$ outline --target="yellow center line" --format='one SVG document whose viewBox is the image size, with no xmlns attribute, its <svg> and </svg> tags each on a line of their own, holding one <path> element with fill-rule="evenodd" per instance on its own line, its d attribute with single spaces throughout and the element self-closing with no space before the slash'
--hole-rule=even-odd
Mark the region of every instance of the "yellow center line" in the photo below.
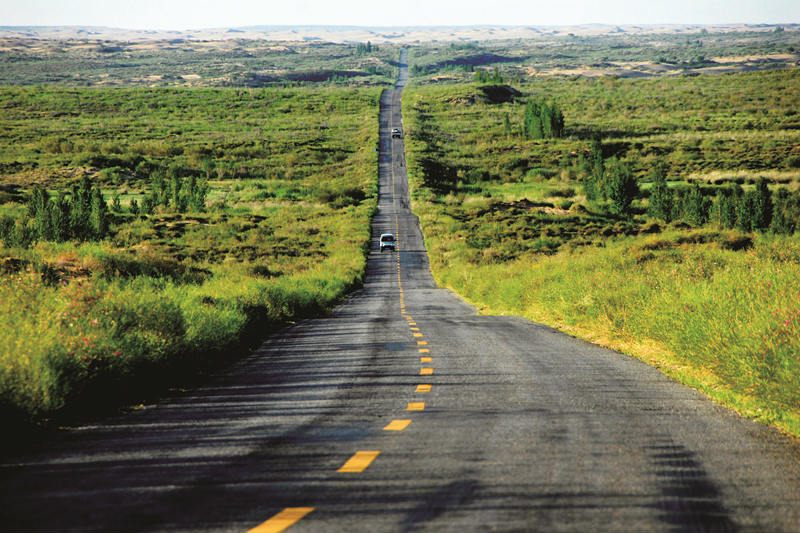
<svg viewBox="0 0 800 533">
<path fill-rule="evenodd" d="M 412 334 L 414 335 L 412 336 L 417 337 L 423 337 L 423 334 L 418 332 L 416 332 Z"/>
<path fill-rule="evenodd" d="M 407 419 L 396 419 L 383 428 L 383 430 L 388 431 L 402 431 L 411 424 L 411 420 Z"/>
<path fill-rule="evenodd" d="M 433 370 L 435 369 L 426 367 L 427 368 L 421 368 L 419 375 L 433 375 Z"/>
<path fill-rule="evenodd" d="M 341 467 L 336 471 L 342 473 L 356 473 L 364 471 L 380 453 L 380 451 L 358 451 Z"/>
<path fill-rule="evenodd" d="M 258 526 L 249 530 L 247 533 L 279 533 L 284 531 L 315 509 L 312 507 L 298 507 L 294 508 L 286 508 L 282 511 Z"/>
<path fill-rule="evenodd" d="M 418 340 L 417 343 L 419 345 L 426 345 L 428 344 L 427 341 L 422 340 Z"/>
<path fill-rule="evenodd" d="M 423 402 L 409 402 L 407 408 L 408 411 L 420 411 L 425 409 L 425 403 Z"/>
<path fill-rule="evenodd" d="M 428 363 L 433 361 L 433 358 L 431 357 L 420 357 L 420 362 L 424 363 Z"/>
<path fill-rule="evenodd" d="M 413 331 L 420 331 L 420 328 L 416 327 L 410 327 L 410 330 Z"/>
<path fill-rule="evenodd" d="M 421 348 L 417 350 L 419 351 L 417 352 L 422 353 L 430 353 L 430 349 L 426 348 Z"/>
<path fill-rule="evenodd" d="M 430 392 L 432 388 L 432 385 L 428 384 L 419 384 L 415 390 L 415 392 Z"/>
</svg>

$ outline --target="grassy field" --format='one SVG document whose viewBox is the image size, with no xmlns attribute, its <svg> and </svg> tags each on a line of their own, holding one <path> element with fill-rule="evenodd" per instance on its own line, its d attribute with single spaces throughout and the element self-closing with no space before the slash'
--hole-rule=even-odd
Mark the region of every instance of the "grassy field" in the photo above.
<svg viewBox="0 0 800 533">
<path fill-rule="evenodd" d="M 777 211 L 794 218 L 800 203 L 798 161 L 800 137 L 795 109 L 800 102 L 800 73 L 791 71 L 635 80 L 543 78 L 513 87 L 472 84 L 411 87 L 404 96 L 406 142 L 414 208 L 421 219 L 435 277 L 487 313 L 521 315 L 636 356 L 747 415 L 800 435 L 800 395 L 796 385 L 800 376 L 800 315 L 797 282 L 800 271 L 800 242 L 794 233 L 751 232 L 727 228 L 714 213 L 725 191 L 737 186 L 754 195 L 759 178 L 764 178 Z M 593 149 L 610 165 L 625 164 L 639 185 L 629 213 L 615 212 L 609 199 L 586 197 L 586 185 L 596 171 L 591 164 Z M 649 215 L 654 168 L 661 168 L 671 192 L 698 190 L 711 217 L 699 222 L 680 209 L 669 222 Z M 529 139 L 522 135 L 521 121 L 525 102 L 536 97 L 557 102 L 566 119 L 566 137 L 558 139 Z"/>
<path fill-rule="evenodd" d="M 0 399 L 4 420 L 40 423 L 143 397 L 238 354 L 235 348 L 264 337 L 268 329 L 298 318 L 322 313 L 362 280 L 368 246 L 370 218 L 376 206 L 379 89 L 88 89 L 56 87 L 14 88 L 0 87 L 0 227 L 8 230 L 0 248 L 0 288 L 4 325 L 0 333 Z M 39 216 L 29 215 L 34 186 L 47 190 L 51 214 L 55 205 L 75 205 L 84 183 L 101 192 L 107 206 L 107 233 L 101 237 L 89 232 L 72 239 L 42 238 Z M 186 202 L 189 186 L 205 191 L 204 201 Z M 74 217 L 66 223 L 73 231 L 82 227 Z"/>
</svg>

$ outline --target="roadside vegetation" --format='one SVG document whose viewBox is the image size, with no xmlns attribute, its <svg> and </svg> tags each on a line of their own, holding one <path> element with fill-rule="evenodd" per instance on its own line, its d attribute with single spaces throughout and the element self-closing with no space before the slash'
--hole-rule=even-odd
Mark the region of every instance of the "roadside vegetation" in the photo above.
<svg viewBox="0 0 800 533">
<path fill-rule="evenodd" d="M 362 281 L 376 196 L 379 89 L 296 88 L 292 89 L 92 89 L 52 87 L 0 87 L 0 300 L 4 317 L 0 335 L 0 402 L 4 423 L 40 424 L 142 398 L 231 359 L 238 348 L 263 338 L 270 329 L 299 318 L 321 314 Z"/>
<path fill-rule="evenodd" d="M 637 356 L 747 415 L 800 435 L 800 289 L 797 284 L 800 267 L 800 128 L 800 71 L 794 70 L 631 80 L 612 78 L 539 78 L 510 86 L 484 83 L 411 86 L 404 95 L 404 117 L 414 212 L 420 215 L 435 277 L 487 313 L 520 315 Z M 530 105 L 546 102 L 563 113 L 563 136 L 537 139 L 529 135 Z"/>
</svg>

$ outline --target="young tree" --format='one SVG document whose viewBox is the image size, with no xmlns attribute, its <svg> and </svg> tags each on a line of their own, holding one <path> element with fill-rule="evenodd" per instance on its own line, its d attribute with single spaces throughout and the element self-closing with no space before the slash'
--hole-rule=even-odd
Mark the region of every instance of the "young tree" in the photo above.
<svg viewBox="0 0 800 533">
<path fill-rule="evenodd" d="M 740 198 L 737 204 L 737 227 L 743 231 L 748 232 L 755 229 L 754 224 L 756 208 L 757 196 L 756 191 L 748 191 Z"/>
<path fill-rule="evenodd" d="M 790 196 L 789 191 L 784 188 L 778 188 L 775 195 L 773 214 L 770 227 L 770 231 L 777 234 L 784 234 L 788 235 L 794 233 L 794 225 L 790 219 L 786 216 L 785 209 L 789 202 Z"/>
<path fill-rule="evenodd" d="M 90 217 L 90 225 L 93 239 L 102 239 L 106 237 L 108 233 L 107 206 L 99 186 L 92 189 Z"/>
<path fill-rule="evenodd" d="M 761 177 L 757 183 L 756 188 L 756 194 L 754 203 L 753 224 L 753 229 L 757 229 L 763 231 L 769 228 L 773 215 L 773 206 L 772 195 L 768 187 L 767 180 Z"/>
<path fill-rule="evenodd" d="M 723 227 L 731 229 L 737 226 L 738 218 L 738 205 L 744 193 L 740 185 L 730 187 L 727 191 L 719 191 L 720 196 L 719 203 L 720 223 Z"/>
<path fill-rule="evenodd" d="M 591 144 L 589 157 L 584 164 L 589 173 L 584 179 L 582 184 L 584 193 L 588 201 L 595 202 L 600 198 L 605 199 L 607 198 L 604 180 L 605 170 L 605 161 L 603 157 L 601 144 L 596 138 Z"/>
<path fill-rule="evenodd" d="M 699 185 L 695 182 L 690 189 L 684 200 L 683 213 L 684 220 L 694 226 L 701 226 L 708 222 L 711 202 L 703 194 Z"/>
<path fill-rule="evenodd" d="M 523 123 L 523 131 L 525 136 L 532 139 L 555 138 L 563 137 L 565 128 L 563 114 L 555 103 L 548 104 L 542 101 L 529 101 L 525 108 Z"/>
<path fill-rule="evenodd" d="M 632 201 L 635 199 L 639 192 L 638 184 L 629 167 L 624 163 L 619 161 L 615 157 L 608 160 L 607 171 L 608 175 L 607 180 L 608 196 L 611 201 L 611 208 L 614 213 L 629 217 L 631 214 Z"/>
<path fill-rule="evenodd" d="M 672 220 L 672 216 L 674 201 L 674 194 L 668 186 L 666 179 L 666 170 L 663 164 L 657 164 L 653 169 L 652 177 L 653 181 L 648 208 L 649 215 L 668 223 Z"/>
</svg>

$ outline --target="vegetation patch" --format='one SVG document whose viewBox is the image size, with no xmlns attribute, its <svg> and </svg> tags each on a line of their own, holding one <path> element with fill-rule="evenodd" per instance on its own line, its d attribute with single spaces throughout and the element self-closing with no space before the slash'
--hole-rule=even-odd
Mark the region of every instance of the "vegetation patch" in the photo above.
<svg viewBox="0 0 800 533">
<path fill-rule="evenodd" d="M 797 282 L 800 267 L 797 235 L 800 207 L 797 178 L 781 170 L 791 165 L 800 139 L 789 105 L 800 105 L 796 71 L 633 80 L 543 79 L 515 85 L 521 96 L 499 103 L 464 98 L 475 93 L 475 85 L 412 86 L 403 97 L 408 163 L 415 212 L 420 216 L 436 279 L 474 303 L 482 312 L 520 315 L 634 355 L 742 413 L 800 436 L 800 399 L 796 385 L 800 376 L 800 315 Z M 530 136 L 530 117 L 541 117 L 542 102 L 553 102 L 563 114 L 563 137 Z M 751 96 L 759 101 L 759 108 L 740 105 Z M 716 179 L 697 180 L 699 168 Z M 744 120 L 751 129 L 740 132 L 738 120 Z M 701 126 L 694 118 L 712 112 Z"/>
<path fill-rule="evenodd" d="M 0 336 L 0 415 L 12 426 L 46 425 L 150 396 L 185 378 L 218 366 L 284 323 L 325 312 L 363 279 L 372 215 L 376 207 L 379 89 L 84 89 L 56 87 L 1 88 L 0 93 L 0 155 L 2 195 L 0 199 L 0 293 L 4 324 Z"/>
</svg>

